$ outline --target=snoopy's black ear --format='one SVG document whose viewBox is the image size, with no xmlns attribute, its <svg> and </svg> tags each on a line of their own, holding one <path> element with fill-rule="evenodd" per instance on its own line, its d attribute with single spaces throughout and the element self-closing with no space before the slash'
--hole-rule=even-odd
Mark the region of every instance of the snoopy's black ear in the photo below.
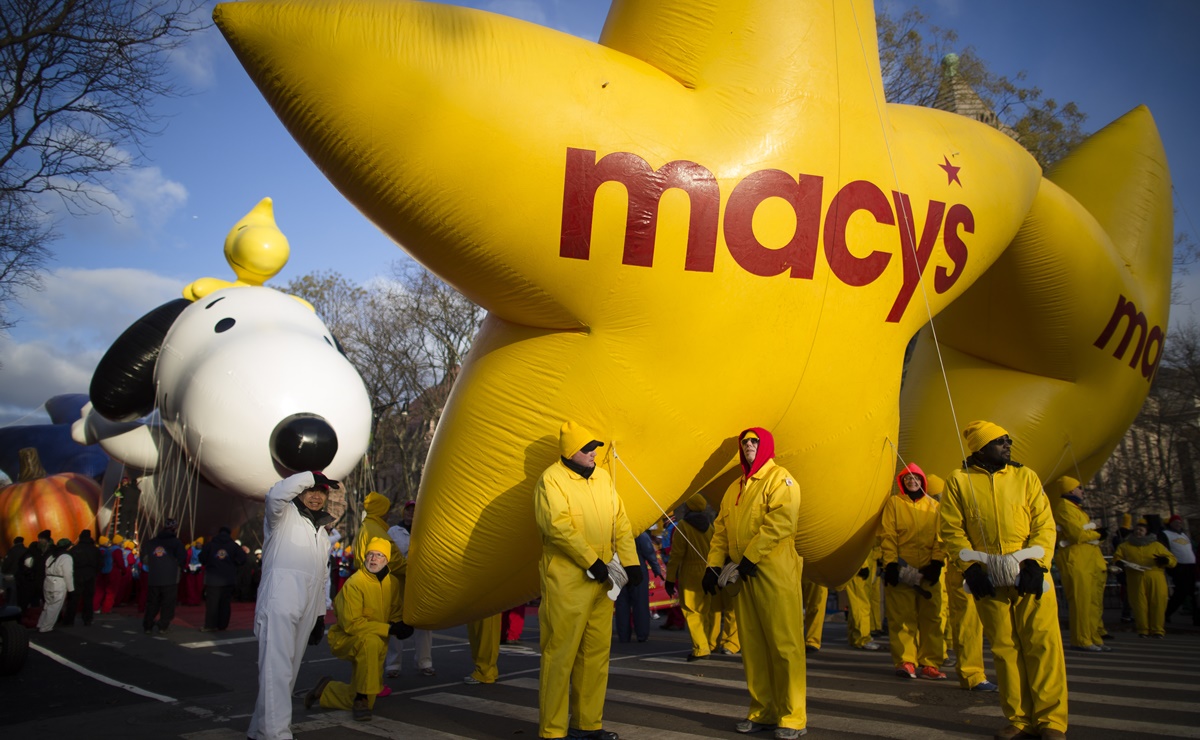
<svg viewBox="0 0 1200 740">
<path fill-rule="evenodd" d="M 166 334 L 182 311 L 192 304 L 189 300 L 179 298 L 155 308 L 128 327 L 107 351 L 98 364 L 92 378 L 89 395 L 95 411 L 110 421 L 132 421 L 151 412 L 155 403 L 154 368 Z"/>
</svg>

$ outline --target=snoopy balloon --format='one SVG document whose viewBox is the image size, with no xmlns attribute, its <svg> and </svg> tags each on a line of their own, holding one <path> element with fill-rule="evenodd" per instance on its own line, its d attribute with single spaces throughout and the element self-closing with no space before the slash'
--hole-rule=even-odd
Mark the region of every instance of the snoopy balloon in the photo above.
<svg viewBox="0 0 1200 740">
<path fill-rule="evenodd" d="M 271 288 L 204 278 L 184 290 L 196 300 L 178 299 L 160 306 L 130 326 L 105 354 L 93 375 L 89 404 L 73 428 L 73 438 L 82 443 L 99 442 L 104 450 L 131 467 L 150 472 L 172 465 L 180 455 L 205 481 L 226 492 L 261 499 L 272 484 L 295 471 L 321 470 L 334 479 L 350 473 L 367 449 L 372 407 L 360 376 L 340 350 L 330 331 L 307 304 Z M 276 271 L 287 258 L 287 246 L 271 219 L 271 228 L 255 227 L 262 233 L 274 232 Z"/>
</svg>

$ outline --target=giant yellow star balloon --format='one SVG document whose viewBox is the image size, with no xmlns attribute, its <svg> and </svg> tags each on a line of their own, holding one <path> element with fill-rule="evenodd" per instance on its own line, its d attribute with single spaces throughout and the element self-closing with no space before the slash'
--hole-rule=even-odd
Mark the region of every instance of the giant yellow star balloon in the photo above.
<svg viewBox="0 0 1200 740">
<path fill-rule="evenodd" d="M 1101 130 L 1054 167 L 1042 184 L 1026 222 L 1000 260 L 935 322 L 936 332 L 924 329 L 913 354 L 902 395 L 901 455 L 921 463 L 926 471 L 945 475 L 966 457 L 958 430 L 977 417 L 998 422 L 1014 439 L 1014 458 L 1035 470 L 1047 485 L 1064 474 L 1087 483 L 1108 458 L 1143 405 L 1164 350 L 1170 300 L 1173 247 L 1170 177 L 1162 144 L 1149 111 L 1142 106 Z"/>
<path fill-rule="evenodd" d="M 247 70 L 296 140 L 346 197 L 417 259 L 489 311 L 435 435 L 419 497 L 406 598 L 406 621 L 434 628 L 494 613 L 536 594 L 539 545 L 531 506 L 534 480 L 557 456 L 557 429 L 571 418 L 600 434 L 634 528 L 644 528 L 689 494 L 732 478 L 735 434 L 753 424 L 775 431 L 779 462 L 791 469 L 804 495 L 799 546 L 809 576 L 834 586 L 859 567 L 893 473 L 901 363 L 905 346 L 915 331 L 981 275 L 1016 235 L 1042 181 L 1036 162 L 1013 141 L 984 125 L 951 114 L 884 103 L 871 0 L 614 1 L 599 44 L 485 12 L 413 2 L 267 0 L 219 5 L 213 16 Z"/>
</svg>

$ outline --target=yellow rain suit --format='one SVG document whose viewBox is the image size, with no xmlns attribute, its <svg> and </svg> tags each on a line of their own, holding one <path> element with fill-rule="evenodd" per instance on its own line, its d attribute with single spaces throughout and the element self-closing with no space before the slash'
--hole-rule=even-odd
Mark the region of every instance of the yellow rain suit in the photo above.
<svg viewBox="0 0 1200 740">
<path fill-rule="evenodd" d="M 402 620 L 402 594 L 399 582 L 385 569 L 373 575 L 365 567 L 352 574 L 333 601 L 337 622 L 328 632 L 328 642 L 334 657 L 352 662 L 352 675 L 350 683 L 330 681 L 320 695 L 320 705 L 325 708 L 350 710 L 357 692 L 366 695 L 369 707 L 373 707 L 375 697 L 382 688 L 382 676 L 388 641 L 390 624 Z M 362 551 L 374 550 L 390 556 L 393 549 L 391 541 L 385 537 L 370 540 Z"/>
<path fill-rule="evenodd" d="M 1091 520 L 1080 506 L 1069 499 L 1060 496 L 1055 498 L 1052 508 L 1058 531 L 1058 548 L 1054 558 L 1059 571 L 1064 594 L 1069 606 L 1070 643 L 1077 647 L 1104 644 L 1099 627 L 1102 615 L 1097 612 L 1097 606 L 1102 604 L 1103 591 L 1107 578 L 1107 566 L 1099 547 L 1100 535 L 1094 528 L 1085 528 Z"/>
<path fill-rule="evenodd" d="M 496 614 L 489 617 L 468 623 L 467 630 L 470 649 L 474 666 L 471 677 L 483 684 L 493 684 L 498 678 L 498 661 L 501 625 L 501 614 Z"/>
<path fill-rule="evenodd" d="M 1067 732 L 1067 685 L 1057 605 L 1053 589 L 1038 600 L 1033 594 L 1019 595 L 1013 586 L 996 586 L 996 596 L 979 599 L 975 604 L 992 649 L 999 685 L 1002 710 L 1010 723 L 1031 735 L 1047 728 Z M 953 472 L 947 482 L 941 505 L 940 531 L 943 548 L 960 572 L 971 565 L 958 557 L 964 548 L 994 554 L 1008 554 L 1039 544 L 1046 552 L 1039 565 L 1047 567 L 1053 552 L 1056 532 L 1048 500 L 1034 471 L 1013 462 L 993 474 L 969 462 Z"/>
<path fill-rule="evenodd" d="M 739 564 L 744 557 L 758 566 L 757 576 L 742 579 L 743 583 L 734 600 L 750 701 L 748 720 L 795 729 L 806 728 L 806 673 L 804 649 L 794 629 L 803 621 L 800 586 L 802 565 L 794 545 L 801 496 L 798 485 L 785 469 L 775 464 L 773 439 L 767 430 L 756 428 L 739 434 L 739 442 L 752 430 L 761 441 L 752 467 L 741 457 L 744 475 L 732 484 L 723 497 L 708 559 L 708 566 L 722 568 L 728 559 Z"/>
<path fill-rule="evenodd" d="M 387 497 L 372 491 L 364 498 L 364 510 L 366 515 L 356 536 L 353 548 L 354 566 L 357 571 L 363 569 L 364 560 L 368 543 L 375 538 L 381 538 L 390 541 L 386 517 L 391 507 L 391 502 Z M 403 590 L 403 580 L 406 570 L 406 560 L 398 548 L 392 547 L 389 559 L 389 571 L 401 579 L 401 586 Z"/>
<path fill-rule="evenodd" d="M 598 559 L 608 564 L 615 551 L 624 565 L 638 562 L 629 522 L 609 473 L 597 465 L 586 479 L 559 460 L 545 470 L 537 482 L 534 493 L 534 513 L 543 546 L 540 568 L 542 603 L 539 610 L 541 658 L 539 702 L 539 733 L 542 738 L 558 738 L 568 735 L 568 709 L 575 729 L 586 731 L 601 729 L 604 699 L 606 693 L 614 604 L 607 596 L 607 584 L 589 579 L 585 571 Z M 564 458 L 579 451 L 578 446 Z"/>
<path fill-rule="evenodd" d="M 697 494 L 687 501 L 688 512 L 677 522 L 671 543 L 671 551 L 666 571 L 666 581 L 675 582 L 679 601 L 692 642 L 692 654 L 698 656 L 707 656 L 717 647 L 720 627 L 714 603 L 719 597 L 712 597 L 702 590 L 702 583 L 714 529 L 704 513 L 707 503 L 701 495 Z"/>
<path fill-rule="evenodd" d="M 806 648 L 820 649 L 822 644 L 823 632 L 828 600 L 828 588 L 802 578 L 801 584 L 802 606 L 804 613 L 803 625 Z"/>
<path fill-rule="evenodd" d="M 951 558 L 951 562 L 944 571 L 944 589 L 949 608 L 947 617 L 950 645 L 954 651 L 955 668 L 960 686 L 968 690 L 987 680 L 985 670 L 983 654 L 983 628 L 974 599 L 963 590 L 963 576 L 956 562 L 957 558 Z"/>
<path fill-rule="evenodd" d="M 942 590 L 938 583 L 929 583 L 922 580 L 922 585 L 932 596 L 928 599 L 920 595 L 915 588 L 906 585 L 884 586 L 889 629 L 889 647 L 896 668 L 905 663 L 938 668 L 946 655 L 942 624 Z M 882 519 L 882 558 L 885 565 L 902 561 L 919 570 L 935 560 L 945 564 L 938 533 L 939 517 L 939 503 L 924 492 L 915 502 L 905 493 L 901 479 L 911 473 L 920 479 L 922 492 L 928 487 L 925 475 L 917 464 L 911 463 L 896 477 L 902 491 L 885 501 Z"/>
<path fill-rule="evenodd" d="M 849 644 L 854 647 L 861 647 L 872 641 L 871 632 L 871 616 L 870 603 L 872 598 L 878 599 L 878 592 L 875 562 L 877 557 L 873 550 L 862 565 L 860 570 L 867 569 L 867 578 L 862 578 L 856 573 L 844 586 L 849 606 L 849 611 L 847 624 Z"/>
<path fill-rule="evenodd" d="M 1125 561 L 1148 569 L 1143 571 L 1126 567 L 1126 589 L 1136 628 L 1140 635 L 1164 635 L 1165 611 L 1168 597 L 1165 569 L 1177 565 L 1176 557 L 1151 534 L 1141 537 L 1130 537 L 1119 545 L 1114 554 L 1114 561 Z M 1168 557 L 1168 566 L 1162 566 L 1155 563 L 1155 556 Z"/>
</svg>

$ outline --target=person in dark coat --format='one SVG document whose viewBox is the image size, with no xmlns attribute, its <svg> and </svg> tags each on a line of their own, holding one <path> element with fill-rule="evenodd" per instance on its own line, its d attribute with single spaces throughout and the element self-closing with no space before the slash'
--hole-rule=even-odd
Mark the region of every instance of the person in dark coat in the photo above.
<svg viewBox="0 0 1200 740">
<path fill-rule="evenodd" d="M 21 604 L 21 586 L 19 578 L 23 561 L 27 552 L 23 537 L 19 536 L 14 538 L 13 544 L 0 565 L 0 572 L 3 576 L 5 596 L 5 603 L 13 605 Z"/>
<path fill-rule="evenodd" d="M 96 579 L 100 563 L 100 552 L 88 529 L 83 529 L 80 534 L 79 539 L 69 552 L 73 560 L 74 591 L 69 594 L 61 622 L 65 626 L 73 626 L 76 612 L 80 612 L 83 625 L 90 626 L 93 620 Z"/>
<path fill-rule="evenodd" d="M 628 584 L 622 588 L 615 605 L 616 629 L 619 641 L 625 643 L 630 642 L 631 630 L 639 642 L 644 642 L 648 639 L 650 619 L 649 602 L 649 578 L 643 577 L 638 584 Z M 662 573 L 650 536 L 647 531 L 635 537 L 635 548 L 638 554 L 639 566 L 644 573 L 647 566 L 661 579 Z"/>
<path fill-rule="evenodd" d="M 204 544 L 198 560 L 204 569 L 204 584 L 206 608 L 205 621 L 202 631 L 226 630 L 230 620 L 230 602 L 238 578 L 239 568 L 246 562 L 246 554 L 242 547 L 231 538 L 231 530 L 227 527 L 221 527 L 218 534 L 211 540 Z"/>
<path fill-rule="evenodd" d="M 147 605 L 143 620 L 144 634 L 151 634 L 157 617 L 160 634 L 167 632 L 174 615 L 178 594 L 178 586 L 183 567 L 186 562 L 186 550 L 176 534 L 177 522 L 173 519 L 168 519 L 164 527 L 155 538 L 148 541 L 142 550 L 142 560 L 147 579 Z"/>
<path fill-rule="evenodd" d="M 22 589 L 24 602 L 19 605 L 23 608 L 42 605 L 46 563 L 51 554 L 54 544 L 50 530 L 44 530 L 39 533 L 36 541 L 28 550 L 22 564 L 21 574 L 25 580 Z"/>
</svg>

